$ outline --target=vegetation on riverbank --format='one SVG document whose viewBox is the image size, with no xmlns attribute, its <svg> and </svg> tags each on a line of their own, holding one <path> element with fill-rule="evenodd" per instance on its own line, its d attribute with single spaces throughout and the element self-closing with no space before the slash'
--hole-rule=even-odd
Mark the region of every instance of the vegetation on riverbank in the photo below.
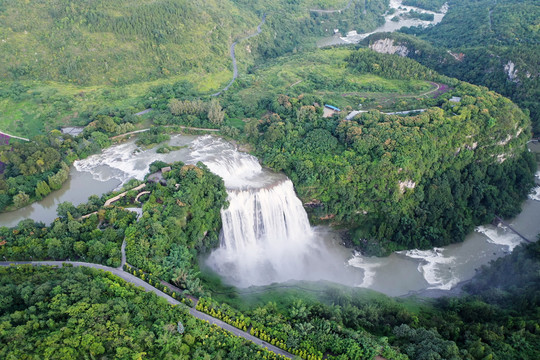
<svg viewBox="0 0 540 360">
<path fill-rule="evenodd" d="M 248 114 L 244 131 L 247 138 L 254 146 L 256 154 L 271 168 L 285 171 L 295 184 L 300 197 L 306 201 L 317 200 L 325 207 L 320 216 L 339 224 L 357 227 L 354 237 L 356 244 L 369 252 L 381 254 L 404 248 L 425 248 L 445 245 L 462 239 L 477 224 L 490 222 L 495 213 L 510 217 L 519 211 L 519 205 L 533 185 L 535 162 L 524 146 L 529 137 L 529 119 L 517 106 L 501 96 L 490 91 L 442 76 L 414 61 L 396 56 L 382 55 L 365 49 L 349 53 L 340 65 L 325 66 L 329 69 L 347 67 L 347 80 L 361 78 L 366 74 L 388 79 L 389 83 L 411 80 L 441 83 L 452 89 L 442 95 L 415 100 L 430 109 L 418 115 L 408 116 L 387 115 L 376 111 L 362 113 L 346 121 L 347 106 L 341 114 L 328 118 L 322 118 L 321 105 L 325 100 L 316 83 L 309 77 L 299 95 L 292 95 L 296 90 L 274 96 L 270 90 L 266 96 L 274 99 L 256 103 L 257 112 L 245 113 L 250 107 L 244 108 L 244 117 Z M 336 81 L 342 92 L 351 85 L 346 81 Z M 233 111 L 239 106 L 234 94 L 226 98 L 234 106 Z M 322 83 L 326 87 L 332 87 L 332 77 Z M 254 90 L 246 85 L 244 98 Z M 280 64 L 280 70 L 289 68 Z"/>
<path fill-rule="evenodd" d="M 22 265 L 11 268 L 0 267 L 0 291 L 2 299 L 0 303 L 0 357 L 4 359 L 39 358 L 74 359 L 90 357 L 101 357 L 125 359 L 238 359 L 242 358 L 257 359 L 280 359 L 283 358 L 252 343 L 190 315 L 187 307 L 182 305 L 172 306 L 151 292 L 146 292 L 109 273 L 82 267 L 75 268 L 67 266 L 60 269 L 41 266 Z"/>
<path fill-rule="evenodd" d="M 446 75 L 475 84 L 486 86 L 510 98 L 523 108 L 530 110 L 534 133 L 540 133 L 540 88 L 539 84 L 540 74 L 540 30 L 537 22 L 540 17 L 540 8 L 535 0 L 450 0 L 448 12 L 439 25 L 424 29 L 415 27 L 399 30 L 416 36 L 404 37 L 396 33 L 390 34 L 376 34 L 371 40 L 382 36 L 395 39 L 409 49 L 407 56 Z M 423 0 L 408 0 L 403 3 L 427 8 L 435 3 Z"/>
<path fill-rule="evenodd" d="M 146 272 L 154 275 L 183 289 L 187 289 L 191 294 L 200 295 L 204 291 L 198 277 L 198 266 L 197 253 L 204 253 L 218 245 L 218 237 L 221 226 L 220 210 L 226 206 L 226 191 L 222 179 L 210 172 L 202 163 L 198 167 L 178 162 L 170 165 L 172 169 L 163 175 L 167 185 L 156 183 L 148 185 L 146 190 L 151 192 L 143 207 L 143 215 L 138 222 L 126 229 L 125 236 L 127 244 L 126 254 L 128 263 Z M 157 162 L 150 166 L 150 171 L 154 172 L 167 165 Z"/>
</svg>

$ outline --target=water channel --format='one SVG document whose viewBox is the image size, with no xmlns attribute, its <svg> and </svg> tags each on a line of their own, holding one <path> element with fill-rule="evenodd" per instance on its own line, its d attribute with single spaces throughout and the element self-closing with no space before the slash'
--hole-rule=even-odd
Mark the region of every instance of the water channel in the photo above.
<svg viewBox="0 0 540 360">
<path fill-rule="evenodd" d="M 322 47 L 336 45 L 357 44 L 358 43 L 370 35 L 382 32 L 394 32 L 404 27 L 419 26 L 424 27 L 436 25 L 441 22 L 448 9 L 447 3 L 438 12 L 434 12 L 422 9 L 416 7 L 403 5 L 401 0 L 390 0 L 389 6 L 390 10 L 394 9 L 393 12 L 389 11 L 384 15 L 385 23 L 371 32 L 358 34 L 355 30 L 348 31 L 346 35 L 344 36 L 339 33 L 333 36 L 320 39 L 317 43 L 317 47 Z M 407 18 L 405 14 L 412 10 L 421 13 L 430 14 L 434 16 L 433 21 L 428 21 L 411 18 Z"/>
<path fill-rule="evenodd" d="M 311 227 L 301 203 L 296 196 L 291 182 L 284 175 L 262 168 L 254 157 L 236 150 L 233 145 L 218 138 L 207 136 L 201 137 L 176 135 L 170 139 L 170 145 L 184 147 L 168 154 L 156 154 L 155 149 L 140 150 L 133 141 L 110 147 L 101 153 L 75 163 L 66 186 L 39 202 L 14 212 L 0 214 L 0 225 L 15 226 L 18 221 L 29 218 L 49 224 L 56 216 L 56 207 L 60 202 L 69 201 L 76 205 L 83 202 L 92 194 L 99 195 L 117 188 L 132 178 L 142 179 L 152 161 L 161 160 L 166 162 L 181 161 L 194 164 L 201 160 L 215 173 L 223 177 L 229 194 L 230 208 L 222 212 L 223 223 L 222 244 L 206 261 L 228 283 L 241 287 L 293 280 L 328 280 L 351 286 L 366 287 L 393 296 L 397 296 L 426 289 L 448 290 L 461 281 L 470 279 L 481 265 L 511 252 L 522 240 L 508 229 L 491 225 L 480 226 L 461 243 L 425 251 L 413 250 L 395 253 L 385 258 L 365 257 L 342 246 L 339 236 L 328 227 Z M 536 176 L 537 186 L 522 206 L 522 212 L 509 223 L 529 239 L 534 241 L 540 230 L 540 172 Z M 540 154 L 540 143 L 529 143 L 530 150 Z"/>
</svg>

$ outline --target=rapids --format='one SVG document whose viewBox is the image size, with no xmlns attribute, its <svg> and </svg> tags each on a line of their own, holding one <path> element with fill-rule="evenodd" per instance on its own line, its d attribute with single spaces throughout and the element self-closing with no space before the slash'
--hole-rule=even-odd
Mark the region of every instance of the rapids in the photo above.
<svg viewBox="0 0 540 360">
<path fill-rule="evenodd" d="M 228 192 L 230 206 L 222 211 L 223 226 L 220 247 L 201 260 L 222 277 L 226 282 L 239 287 L 268 284 L 290 280 L 327 280 L 350 286 L 365 287 L 395 296 L 428 289 L 448 290 L 458 283 L 471 278 L 479 267 L 513 250 L 522 241 L 507 228 L 490 225 L 480 226 L 462 242 L 429 250 L 412 250 L 394 253 L 385 258 L 365 257 L 342 246 L 340 236 L 329 227 L 311 227 L 301 202 L 295 194 L 292 182 L 284 175 L 261 167 L 257 159 L 251 155 L 237 151 L 233 145 L 219 138 L 208 136 L 178 136 L 171 137 L 170 145 L 184 147 L 168 154 L 157 154 L 155 149 L 142 150 L 132 141 L 110 147 L 101 153 L 77 162 L 71 172 L 70 178 L 63 188 L 35 204 L 13 212 L 0 214 L 0 226 L 15 226 L 21 220 L 28 218 L 49 223 L 56 217 L 56 206 L 63 201 L 70 201 L 77 205 L 93 194 L 99 195 L 117 188 L 132 178 L 142 179 L 148 170 L 149 164 L 157 159 L 167 162 L 182 161 L 189 164 L 204 163 L 210 170 L 223 178 Z M 540 203 L 538 186 L 523 204 L 522 212 L 509 223 L 528 238 L 534 240 L 540 231 Z M 529 148 L 540 154 L 540 144 L 530 143 Z M 540 178 L 537 173 L 537 185 L 540 185 Z"/>
</svg>

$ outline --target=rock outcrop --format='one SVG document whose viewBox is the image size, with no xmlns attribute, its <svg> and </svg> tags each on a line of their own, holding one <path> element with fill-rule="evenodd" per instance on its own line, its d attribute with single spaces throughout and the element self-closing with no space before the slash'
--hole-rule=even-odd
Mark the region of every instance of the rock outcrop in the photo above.
<svg viewBox="0 0 540 360">
<path fill-rule="evenodd" d="M 390 54 L 396 54 L 400 56 L 405 57 L 410 53 L 407 47 L 402 45 L 394 45 L 394 39 L 387 38 L 385 39 L 381 39 L 376 41 L 369 46 L 372 50 L 379 53 Z"/>
</svg>

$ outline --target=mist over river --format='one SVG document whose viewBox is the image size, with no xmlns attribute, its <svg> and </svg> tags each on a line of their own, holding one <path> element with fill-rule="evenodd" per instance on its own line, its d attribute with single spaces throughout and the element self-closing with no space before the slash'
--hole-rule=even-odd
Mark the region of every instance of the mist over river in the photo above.
<svg viewBox="0 0 540 360">
<path fill-rule="evenodd" d="M 365 257 L 342 246 L 339 236 L 329 227 L 310 227 L 304 208 L 294 192 L 293 184 L 285 175 L 262 168 L 256 158 L 236 150 L 233 145 L 219 138 L 208 136 L 197 137 L 177 135 L 171 138 L 169 145 L 185 147 L 167 154 L 157 154 L 155 149 L 140 150 L 133 141 L 110 147 L 101 153 L 75 163 L 68 181 L 61 190 L 54 192 L 42 201 L 14 212 L 0 214 L 0 226 L 14 226 L 21 220 L 29 218 L 46 223 L 52 222 L 56 216 L 56 207 L 60 202 L 69 201 L 76 205 L 86 201 L 87 197 L 93 194 L 99 195 L 117 188 L 132 178 L 143 179 L 151 162 L 158 160 L 167 162 L 182 161 L 192 165 L 202 160 L 210 170 L 223 178 L 229 195 L 229 208 L 222 211 L 223 227 L 220 247 L 212 252 L 204 261 L 228 283 L 240 287 L 263 285 L 291 280 L 327 280 L 350 286 L 366 287 L 389 295 L 396 296 L 426 289 L 448 290 L 461 281 L 471 278 L 480 266 L 508 253 L 523 240 L 506 228 L 489 225 L 480 226 L 461 243 L 425 251 L 413 250 L 394 253 L 385 258 Z M 522 212 L 509 223 L 531 241 L 540 231 L 540 187 L 539 185 L 522 206 Z M 539 143 L 530 143 L 530 150 L 540 152 Z M 535 179 L 540 186 L 540 175 Z"/>
</svg>

